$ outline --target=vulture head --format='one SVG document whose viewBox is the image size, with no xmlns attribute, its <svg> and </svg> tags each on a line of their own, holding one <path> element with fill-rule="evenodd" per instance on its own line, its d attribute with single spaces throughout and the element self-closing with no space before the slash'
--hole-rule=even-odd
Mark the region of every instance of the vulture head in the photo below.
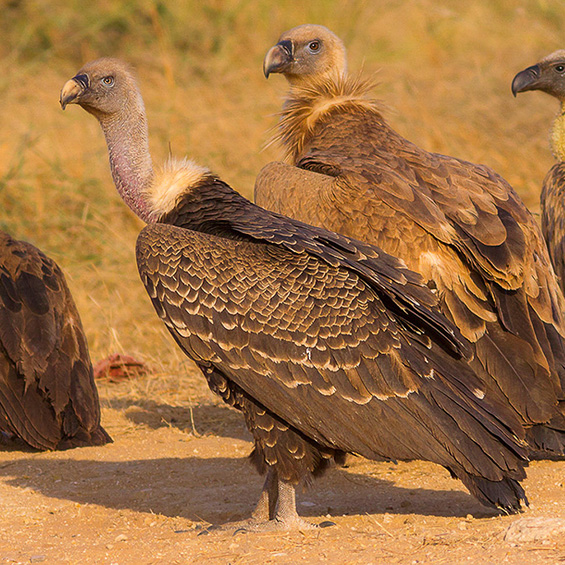
<svg viewBox="0 0 565 565">
<path fill-rule="evenodd" d="M 117 59 L 109 58 L 102 58 L 87 63 L 69 80 L 63 86 L 60 96 L 60 103 L 63 109 L 69 104 L 77 104 L 97 118 L 104 133 L 108 147 L 111 170 L 115 185 L 123 199 L 138 216 L 146 221 L 152 221 L 152 211 L 145 195 L 153 185 L 154 175 L 148 142 L 147 122 L 144 104 L 134 74 L 129 65 Z"/>
<path fill-rule="evenodd" d="M 81 68 L 76 75 L 65 83 L 60 95 L 60 103 L 63 109 L 69 104 L 77 104 L 99 119 L 129 110 L 132 92 L 138 92 L 138 90 L 132 70 L 127 64 L 117 59 L 109 58 L 101 58 L 88 63 Z"/>
<path fill-rule="evenodd" d="M 347 70 L 346 51 L 342 41 L 326 27 L 320 25 L 306 24 L 291 29 L 281 35 L 277 44 L 270 48 L 265 57 L 263 66 L 264 74 L 268 78 L 271 73 L 279 73 L 284 75 L 291 85 L 299 85 L 304 82 L 319 81 L 334 78 L 339 78 L 345 75 Z"/>
<path fill-rule="evenodd" d="M 544 58 L 538 63 L 525 69 L 517 74 L 512 81 L 512 91 L 515 97 L 518 93 L 532 90 L 539 90 L 548 93 L 561 101 L 565 101 L 565 50 L 558 50 Z"/>
</svg>

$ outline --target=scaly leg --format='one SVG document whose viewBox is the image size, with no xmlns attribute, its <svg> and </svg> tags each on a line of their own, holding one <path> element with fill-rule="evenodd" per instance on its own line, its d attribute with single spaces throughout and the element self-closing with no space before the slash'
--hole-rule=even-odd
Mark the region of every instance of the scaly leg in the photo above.
<svg viewBox="0 0 565 565">
<path fill-rule="evenodd" d="M 267 522 L 275 518 L 275 513 L 278 497 L 278 479 L 276 470 L 270 467 L 257 505 L 252 514 L 252 520 L 259 522 Z"/>
<path fill-rule="evenodd" d="M 295 486 L 288 482 L 282 480 L 278 480 L 278 498 L 274 521 L 276 524 L 276 529 L 313 529 L 319 527 L 301 518 L 296 511 Z"/>
</svg>

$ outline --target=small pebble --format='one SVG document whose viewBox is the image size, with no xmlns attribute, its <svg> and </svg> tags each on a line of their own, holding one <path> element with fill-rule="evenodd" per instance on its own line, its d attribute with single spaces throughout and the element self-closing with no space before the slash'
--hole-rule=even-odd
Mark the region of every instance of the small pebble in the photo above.
<svg viewBox="0 0 565 565">
<path fill-rule="evenodd" d="M 121 534 L 117 536 L 114 541 L 117 542 L 127 541 L 128 537 L 124 534 Z"/>
<path fill-rule="evenodd" d="M 46 560 L 46 556 L 44 555 L 35 555 L 30 557 L 30 562 L 33 563 L 42 562 Z"/>
</svg>

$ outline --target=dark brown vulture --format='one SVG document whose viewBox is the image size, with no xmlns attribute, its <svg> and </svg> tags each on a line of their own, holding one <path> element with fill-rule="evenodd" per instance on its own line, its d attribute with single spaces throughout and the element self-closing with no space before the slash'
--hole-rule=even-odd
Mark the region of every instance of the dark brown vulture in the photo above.
<svg viewBox="0 0 565 565">
<path fill-rule="evenodd" d="M 213 391 L 242 412 L 256 443 L 252 458 L 260 472 L 270 471 L 254 518 L 264 522 L 274 518 L 271 527 L 304 527 L 295 509 L 295 484 L 323 471 L 334 460 L 340 462 L 348 452 L 375 458 L 432 460 L 446 467 L 483 503 L 514 513 L 525 498 L 518 481 L 523 477 L 524 435 L 522 426 L 506 407 L 488 398 L 466 361 L 467 343 L 435 307 L 437 297 L 403 263 L 372 246 L 261 209 L 238 194 L 211 172 L 186 160 L 170 160 L 160 172 L 154 174 L 148 149 L 147 125 L 142 99 L 130 69 L 115 59 L 101 59 L 85 65 L 62 89 L 61 106 L 76 103 L 98 118 L 107 141 L 113 178 L 122 197 L 147 224 L 136 241 L 139 272 L 155 308 L 181 349 L 199 366 Z"/>
<path fill-rule="evenodd" d="M 512 91 L 515 97 L 519 92 L 531 90 L 539 90 L 547 93 L 558 99 L 561 107 L 552 127 L 550 140 L 553 153 L 558 162 L 551 168 L 544 179 L 540 200 L 542 216 L 542 231 L 547 243 L 551 259 L 562 288 L 565 292 L 565 129 L 565 50 L 559 50 L 549 55 L 536 64 L 517 74 L 512 83 Z"/>
<path fill-rule="evenodd" d="M 474 355 L 471 364 L 492 395 L 512 408 L 526 427 L 529 444 L 537 457 L 565 453 L 565 398 L 564 299 L 557 282 L 538 226 L 511 186 L 488 167 L 425 151 L 397 134 L 386 122 L 377 103 L 368 96 L 371 83 L 346 75 L 344 45 L 334 34 L 322 26 L 304 25 L 283 33 L 278 43 L 269 50 L 264 61 L 264 74 L 283 73 L 291 85 L 283 110 L 278 137 L 286 151 L 286 163 L 267 164 L 258 176 L 255 189 L 255 203 L 270 210 L 368 242 L 405 261 L 409 269 L 419 273 L 439 298 L 441 310 L 471 343 Z"/>
<path fill-rule="evenodd" d="M 86 339 L 77 310 L 62 272 L 56 263 L 31 244 L 16 240 L 4 232 L 0 233 L 0 430 L 16 435 L 32 447 L 43 450 L 63 449 L 92 445 L 102 445 L 112 440 L 100 425 L 100 406 Z"/>
</svg>

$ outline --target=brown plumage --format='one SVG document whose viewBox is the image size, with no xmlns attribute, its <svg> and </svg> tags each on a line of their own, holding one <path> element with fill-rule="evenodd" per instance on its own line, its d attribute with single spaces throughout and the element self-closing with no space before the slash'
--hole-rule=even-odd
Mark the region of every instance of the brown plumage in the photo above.
<svg viewBox="0 0 565 565">
<path fill-rule="evenodd" d="M 370 82 L 348 76 L 339 64 L 344 52 L 343 44 L 326 27 L 307 25 L 287 31 L 265 57 L 264 74 L 283 73 L 290 82 L 290 91 L 284 104 L 278 137 L 286 151 L 286 162 L 267 165 L 258 176 L 255 189 L 255 203 L 266 208 L 374 244 L 405 261 L 409 268 L 420 273 L 439 298 L 441 310 L 473 345 L 474 357 L 470 364 L 485 383 L 490 394 L 507 403 L 526 426 L 531 447 L 544 453 L 565 454 L 565 398 L 564 299 L 559 289 L 540 232 L 528 210 L 508 183 L 488 167 L 425 151 L 400 136 L 385 122 L 378 104 L 369 97 Z"/>
<path fill-rule="evenodd" d="M 66 449 L 74 447 L 104 444 L 112 440 L 100 425 L 100 407 L 86 340 L 76 308 L 62 273 L 57 265 L 31 244 L 16 240 L 4 232 L 0 233 L 0 430 L 16 435 L 32 447 L 39 449 Z"/>
<path fill-rule="evenodd" d="M 554 121 L 551 133 L 551 145 L 554 155 L 558 162 L 550 169 L 544 180 L 540 200 L 542 219 L 542 231 L 545 238 L 553 265 L 560 282 L 561 287 L 565 292 L 565 138 L 565 50 L 559 50 L 549 55 L 536 64 L 522 71 L 515 76 L 512 83 L 512 91 L 515 97 L 518 93 L 533 90 L 539 90 L 554 96 L 560 102 L 560 109 Z"/>
<path fill-rule="evenodd" d="M 130 206 L 149 222 L 137 239 L 137 258 L 140 274 L 156 310 L 183 351 L 199 366 L 213 391 L 242 412 L 256 443 L 252 457 L 259 471 L 269 473 L 255 517 L 288 526 L 304 526 L 295 510 L 294 485 L 322 472 L 333 461 L 341 462 L 346 452 L 396 459 L 426 459 L 446 466 L 482 503 L 515 512 L 525 498 L 518 481 L 523 477 L 523 428 L 505 406 L 485 398 L 485 391 L 467 363 L 467 343 L 436 309 L 437 299 L 416 274 L 376 247 L 260 209 L 239 195 L 215 175 L 189 161 L 169 161 L 162 172 L 154 174 L 147 146 L 147 132 L 142 100 L 130 70 L 118 60 L 102 59 L 88 64 L 62 88 L 61 104 L 77 103 L 99 119 L 109 147 L 111 168 L 118 190 L 129 199 Z M 123 137 L 123 132 L 134 131 L 133 118 L 143 138 Z"/>
</svg>

